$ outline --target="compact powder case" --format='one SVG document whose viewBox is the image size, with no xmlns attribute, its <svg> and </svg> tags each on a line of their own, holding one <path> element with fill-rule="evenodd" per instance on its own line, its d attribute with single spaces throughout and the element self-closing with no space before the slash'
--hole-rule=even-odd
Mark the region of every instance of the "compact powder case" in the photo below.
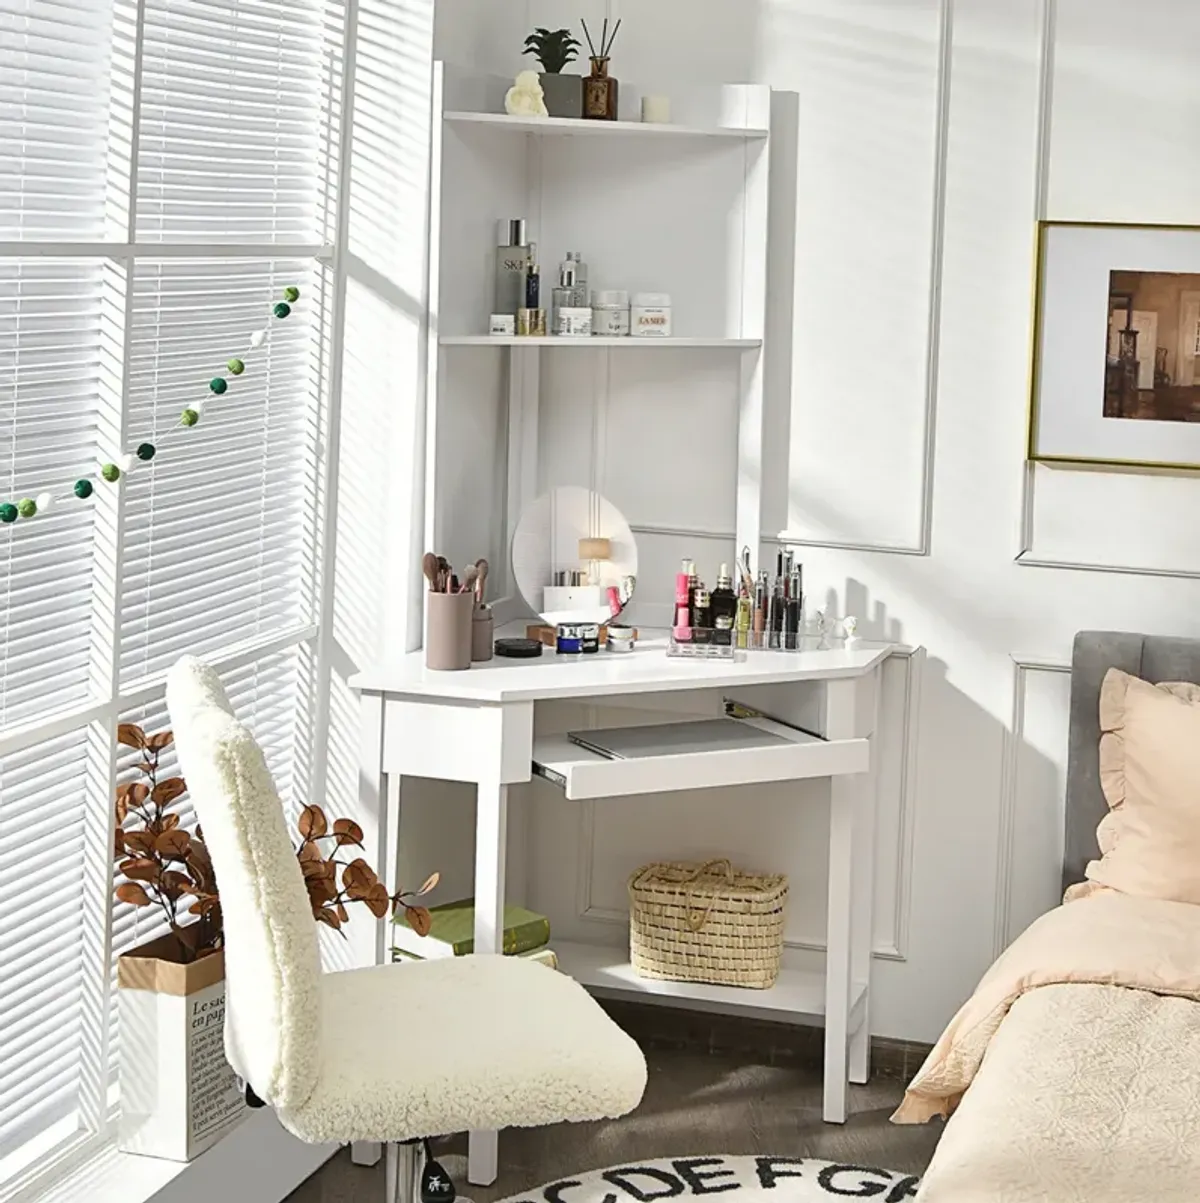
<svg viewBox="0 0 1200 1203">
<path fill-rule="evenodd" d="M 496 657 L 523 659 L 539 658 L 543 652 L 543 645 L 537 640 L 522 638 L 502 638 L 495 641 L 494 649 Z"/>
</svg>

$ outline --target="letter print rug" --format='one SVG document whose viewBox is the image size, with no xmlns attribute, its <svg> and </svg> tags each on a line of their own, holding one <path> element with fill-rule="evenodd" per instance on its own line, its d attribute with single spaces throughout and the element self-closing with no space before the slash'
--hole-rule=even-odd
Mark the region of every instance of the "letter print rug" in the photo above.
<svg viewBox="0 0 1200 1203">
<path fill-rule="evenodd" d="M 604 1170 L 577 1174 L 511 1197 L 502 1203 L 652 1203 L 669 1200 L 691 1203 L 703 1196 L 722 1196 L 714 1203 L 832 1203 L 837 1200 L 871 1199 L 876 1203 L 898 1203 L 915 1198 L 920 1180 L 916 1177 L 887 1170 L 813 1159 L 776 1156 L 702 1156 L 633 1162 Z"/>
</svg>

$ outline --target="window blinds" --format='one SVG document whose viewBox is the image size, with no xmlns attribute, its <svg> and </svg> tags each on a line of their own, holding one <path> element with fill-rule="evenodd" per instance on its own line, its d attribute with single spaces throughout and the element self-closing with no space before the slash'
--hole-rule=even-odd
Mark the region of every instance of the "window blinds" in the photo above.
<svg viewBox="0 0 1200 1203">
<path fill-rule="evenodd" d="M 232 702 L 263 744 L 282 795 L 292 805 L 304 801 L 311 765 L 312 655 L 300 642 L 315 617 L 322 518 L 318 506 L 329 331 L 330 272 L 320 257 L 333 236 L 344 13 L 339 0 L 0 0 L 0 244 L 0 394 L 0 502 L 65 490 L 118 451 L 106 441 L 122 426 L 127 452 L 146 441 L 159 448 L 152 467 L 137 465 L 107 508 L 64 500 L 36 519 L 0 529 L 0 737 L 21 749 L 0 755 L 0 1192 L 12 1167 L 42 1156 L 60 1131 L 105 1132 L 106 1112 L 87 1073 L 85 1040 L 108 1025 L 111 1076 L 118 1063 L 114 974 L 97 975 L 97 941 L 112 903 L 95 817 L 109 813 L 111 773 L 121 781 L 131 766 L 102 735 L 120 717 L 160 730 L 168 724 L 159 676 L 184 651 L 243 664 L 224 675 Z M 158 933 L 158 913 L 119 905 L 112 912 L 113 958 Z M 119 588 L 111 599 L 96 588 L 114 520 L 121 524 Z M 286 321 L 270 313 L 289 284 L 303 292 Z M 184 430 L 178 415 L 202 403 L 200 425 Z M 111 698 L 104 666 L 115 646 L 118 674 Z M 79 709 L 78 726 L 62 735 L 62 713 Z M 208 389 L 217 375 L 230 383 L 222 397 Z M 268 341 L 252 352 L 251 336 L 264 329 Z M 225 366 L 235 356 L 246 364 L 239 376 Z"/>
</svg>

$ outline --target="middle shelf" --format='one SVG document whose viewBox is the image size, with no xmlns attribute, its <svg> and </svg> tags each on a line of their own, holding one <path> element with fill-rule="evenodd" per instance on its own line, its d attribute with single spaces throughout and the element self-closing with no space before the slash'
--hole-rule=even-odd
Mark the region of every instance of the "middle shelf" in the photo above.
<svg viewBox="0 0 1200 1203">
<path fill-rule="evenodd" d="M 441 335 L 438 341 L 441 346 L 527 346 L 573 348 L 599 347 L 632 349 L 709 348 L 754 349 L 762 346 L 762 339 L 705 337 L 640 338 L 625 336 L 590 336 L 586 337 L 552 336 L 537 337 L 502 335 Z"/>
</svg>

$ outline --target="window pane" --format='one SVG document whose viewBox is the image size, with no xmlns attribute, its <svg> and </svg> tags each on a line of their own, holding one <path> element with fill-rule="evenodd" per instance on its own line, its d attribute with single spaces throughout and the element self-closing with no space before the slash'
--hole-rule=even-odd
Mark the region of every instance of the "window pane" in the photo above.
<svg viewBox="0 0 1200 1203">
<path fill-rule="evenodd" d="M 136 265 L 133 346 L 130 361 L 131 445 L 146 439 L 160 449 L 152 465 L 135 470 L 128 482 L 124 589 L 121 615 L 122 677 L 125 682 L 166 668 L 186 650 L 198 654 L 305 622 L 311 615 L 311 527 L 306 512 L 314 497 L 316 412 L 310 317 L 316 304 L 312 264 L 175 260 Z M 302 289 L 301 299 L 285 321 L 271 317 L 271 307 L 293 283 Z M 190 429 L 178 425 L 182 410 L 203 404 L 200 422 Z M 225 366 L 232 356 L 244 357 L 245 373 L 236 376 Z M 217 376 L 228 381 L 227 392 L 214 396 L 208 383 Z M 257 329 L 269 332 L 265 345 L 252 351 L 251 338 Z"/>
<path fill-rule="evenodd" d="M 146 0 L 140 145 L 137 178 L 137 231 L 142 240 L 224 242 L 286 241 L 311 243 L 322 238 L 318 208 L 322 121 L 329 89 L 321 3 L 316 0 L 249 0 L 238 4 L 196 0 Z"/>
<path fill-rule="evenodd" d="M 76 1110 L 78 1100 L 82 974 L 81 884 L 84 875 L 84 832 L 87 735 L 81 731 L 0 758 L 0 982 L 0 1145 L 0 1159 Z"/>
<path fill-rule="evenodd" d="M 63 495 L 48 513 L 0 526 L 0 652 L 5 670 L 0 677 L 0 724 L 33 720 L 47 711 L 84 700 L 88 691 L 89 651 L 93 579 L 92 528 L 94 502 L 77 499 L 70 489 L 74 480 L 96 471 L 103 315 L 103 267 L 97 262 L 41 259 L 0 260 L 0 502 L 15 503 L 48 490 Z"/>
</svg>

